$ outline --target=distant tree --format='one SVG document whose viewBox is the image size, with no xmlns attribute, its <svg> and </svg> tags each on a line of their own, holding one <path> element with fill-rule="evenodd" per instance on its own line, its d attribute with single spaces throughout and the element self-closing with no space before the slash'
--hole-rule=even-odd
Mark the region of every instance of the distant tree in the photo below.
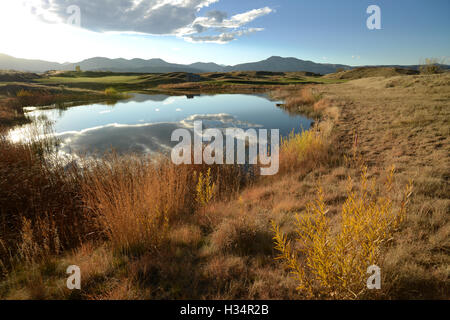
<svg viewBox="0 0 450 320">
<path fill-rule="evenodd" d="M 81 72 L 81 67 L 80 66 L 76 66 L 76 72 Z"/>
</svg>

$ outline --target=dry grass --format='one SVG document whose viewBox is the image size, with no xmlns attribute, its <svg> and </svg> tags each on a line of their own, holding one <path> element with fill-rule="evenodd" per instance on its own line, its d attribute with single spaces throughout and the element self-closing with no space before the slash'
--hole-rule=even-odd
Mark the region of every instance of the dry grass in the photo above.
<svg viewBox="0 0 450 320">
<path fill-rule="evenodd" d="M 281 107 L 289 112 L 296 113 L 300 113 L 305 115 L 311 118 L 317 119 L 324 115 L 323 110 L 325 106 L 320 111 L 320 106 L 327 102 L 323 101 L 319 104 L 322 98 L 320 94 L 312 87 L 308 87 L 310 86 L 299 88 L 291 86 L 289 87 L 275 90 L 271 92 L 272 98 L 279 100 L 284 100 L 285 102 Z"/>
<path fill-rule="evenodd" d="M 322 164 L 327 163 L 330 159 L 329 153 L 330 147 L 326 140 L 326 136 L 324 132 L 317 129 L 307 130 L 297 134 L 293 132 L 286 138 L 281 140 L 280 153 L 280 171 L 284 173 L 292 171 L 305 170 L 303 169 L 309 170 Z"/>
<path fill-rule="evenodd" d="M 84 203 L 89 209 L 89 213 L 102 232 L 117 250 L 148 250 L 159 245 L 166 240 L 170 225 L 186 221 L 198 210 L 206 205 L 215 197 L 219 199 L 226 199 L 233 195 L 244 185 L 249 181 L 249 173 L 244 173 L 240 166 L 226 166 L 186 165 L 176 166 L 169 159 L 163 158 L 158 160 L 132 156 L 120 157 L 113 154 L 91 165 L 82 186 Z"/>
<path fill-rule="evenodd" d="M 113 156 L 107 161 L 102 161 L 97 163 L 88 175 L 83 187 L 84 201 L 89 208 L 93 218 L 97 223 L 102 231 L 115 248 L 122 250 L 132 250 L 135 246 L 152 248 L 165 239 L 169 222 L 179 217 L 193 212 L 195 204 L 192 198 L 195 188 L 191 180 L 193 172 L 187 168 L 181 169 L 167 163 L 156 165 L 148 164 L 146 160 L 135 158 L 121 158 Z"/>
<path fill-rule="evenodd" d="M 449 203 L 448 164 L 450 127 L 449 122 L 450 80 L 446 75 L 362 79 L 343 84 L 319 86 L 302 90 L 291 85 L 277 92 L 285 98 L 296 95 L 292 100 L 320 114 L 321 119 L 311 131 L 292 136 L 284 142 L 281 152 L 281 169 L 279 175 L 251 180 L 236 166 L 174 166 L 164 160 L 153 162 L 148 159 L 110 155 L 86 168 L 49 166 L 42 157 L 43 147 L 11 144 L 5 140 L 0 140 L 0 222 L 4 267 L 0 290 L 1 298 L 38 299 L 71 298 L 80 299 L 294 299 L 311 297 L 307 291 L 297 291 L 298 282 L 273 259 L 278 254 L 273 246 L 271 220 L 288 239 L 295 239 L 297 230 L 295 214 L 308 212 L 308 204 L 315 201 L 318 181 L 323 189 L 320 206 L 327 208 L 325 219 L 330 228 L 329 236 L 340 240 L 340 226 L 349 225 L 362 237 L 369 234 L 365 223 L 346 223 L 352 216 L 345 213 L 359 211 L 371 214 L 360 217 L 369 220 L 377 217 L 371 209 L 389 208 L 381 197 L 383 190 L 380 183 L 372 200 L 363 201 L 357 184 L 354 197 L 347 194 L 347 177 L 358 180 L 361 162 L 367 164 L 367 180 L 389 181 L 385 170 L 395 165 L 398 185 L 403 186 L 414 179 L 414 192 L 400 228 L 388 226 L 389 241 L 380 246 L 374 241 L 365 244 L 375 245 L 376 259 L 382 269 L 382 290 L 373 295 L 359 296 L 373 298 L 448 298 Z M 72 264 L 82 266 L 82 290 L 70 292 L 65 287 L 65 268 Z M 334 260 L 360 254 L 359 246 L 364 242 L 357 236 L 354 250 L 335 250 Z M 320 292 L 320 298 L 356 297 L 334 293 L 343 291 L 332 288 Z M 392 210 L 374 212 L 397 212 L 399 202 L 392 200 Z M 317 229 L 303 225 L 302 231 L 311 232 Z M 351 292 L 359 293 L 358 288 L 350 287 Z M 359 269 L 349 263 L 346 268 Z"/>
<path fill-rule="evenodd" d="M 54 165 L 45 159 L 44 154 L 48 152 L 51 144 L 41 144 L 32 142 L 28 144 L 14 144 L 1 136 L 0 141 L 0 191 L 0 238 L 4 246 L 0 247 L 0 258 L 4 265 L 8 265 L 10 256 L 18 256 L 30 260 L 59 252 L 63 249 L 68 249 L 79 244 L 90 229 L 90 224 L 84 218 L 79 190 L 81 177 L 77 171 L 58 165 Z"/>
<path fill-rule="evenodd" d="M 404 227 L 396 237 L 393 245 L 386 251 L 383 261 L 384 279 L 383 297 L 395 299 L 438 298 L 448 298 L 450 290 L 448 285 L 449 269 L 449 228 L 450 190 L 448 180 L 449 173 L 450 135 L 450 74 L 445 74 L 403 77 L 363 79 L 339 85 L 322 86 L 322 90 L 327 97 L 343 105 L 340 119 L 336 124 L 336 132 L 340 134 L 339 140 L 348 150 L 355 146 L 355 132 L 357 136 L 357 151 L 369 166 L 369 175 L 380 175 L 383 169 L 395 165 L 397 172 L 397 180 L 403 184 L 407 183 L 411 178 L 414 182 L 414 190 Z"/>
</svg>

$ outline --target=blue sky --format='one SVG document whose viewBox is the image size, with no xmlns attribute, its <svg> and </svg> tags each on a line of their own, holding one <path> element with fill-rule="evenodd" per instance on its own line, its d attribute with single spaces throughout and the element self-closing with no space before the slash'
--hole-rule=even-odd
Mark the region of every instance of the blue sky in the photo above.
<svg viewBox="0 0 450 320">
<path fill-rule="evenodd" d="M 1 32 L 0 52 L 24 58 L 36 58 L 61 62 L 76 61 L 95 56 L 134 58 L 161 58 L 170 62 L 185 63 L 213 61 L 222 64 L 234 64 L 265 59 L 273 55 L 294 57 L 325 63 L 340 63 L 354 65 L 393 64 L 417 64 L 425 58 L 432 57 L 450 60 L 450 0 L 421 1 L 405 0 L 316 0 L 312 1 L 298 0 L 122 0 L 115 1 L 99 0 L 30 0 L 18 5 L 16 0 L 2 0 L 0 7 L 0 27 L 8 32 Z M 381 10 L 381 30 L 369 30 L 365 24 L 369 15 L 365 12 L 369 5 L 378 5 Z M 80 8 L 80 28 L 67 25 L 67 7 L 74 4 Z"/>
</svg>

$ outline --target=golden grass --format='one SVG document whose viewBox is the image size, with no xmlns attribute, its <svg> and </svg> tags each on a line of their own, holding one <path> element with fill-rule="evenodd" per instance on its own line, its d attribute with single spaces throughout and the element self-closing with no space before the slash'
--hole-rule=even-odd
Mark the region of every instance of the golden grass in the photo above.
<svg viewBox="0 0 450 320">
<path fill-rule="evenodd" d="M 218 198 L 226 198 L 236 193 L 247 178 L 239 166 L 209 167 L 205 165 L 190 166 L 186 165 L 176 166 L 169 159 L 163 158 L 158 160 L 135 157 L 120 157 L 112 155 L 91 166 L 82 185 L 84 203 L 89 209 L 89 213 L 93 219 L 115 248 L 122 250 L 156 247 L 167 239 L 169 225 L 184 221 L 194 214 L 198 209 L 207 205 L 215 195 Z"/>
<path fill-rule="evenodd" d="M 126 250 L 136 246 L 151 247 L 159 244 L 166 237 L 169 220 L 174 219 L 178 215 L 188 214 L 192 211 L 193 203 L 188 196 L 192 192 L 192 183 L 189 183 L 190 174 L 188 170 L 179 170 L 174 166 L 167 165 L 155 166 L 146 163 L 141 159 L 130 158 L 126 159 L 114 156 L 107 162 L 99 162 L 87 177 L 87 181 L 83 185 L 83 197 L 86 204 L 90 209 L 93 218 L 115 248 Z"/>
<path fill-rule="evenodd" d="M 306 167 L 306 168 L 310 169 L 320 165 L 320 164 L 329 160 L 328 154 L 329 152 L 329 147 L 323 134 L 324 133 L 317 129 L 307 130 L 297 134 L 293 132 L 286 138 L 282 139 L 280 149 L 280 172 L 287 172 L 295 170 L 301 170 Z"/>
<path fill-rule="evenodd" d="M 296 113 L 300 113 L 305 115 L 311 118 L 317 119 L 324 115 L 323 111 L 328 107 L 327 101 L 320 102 L 322 99 L 321 95 L 314 89 L 308 86 L 299 88 L 289 86 L 289 87 L 281 89 L 274 90 L 270 93 L 273 98 L 279 100 L 284 100 L 284 104 L 280 106 L 289 112 Z"/>
</svg>

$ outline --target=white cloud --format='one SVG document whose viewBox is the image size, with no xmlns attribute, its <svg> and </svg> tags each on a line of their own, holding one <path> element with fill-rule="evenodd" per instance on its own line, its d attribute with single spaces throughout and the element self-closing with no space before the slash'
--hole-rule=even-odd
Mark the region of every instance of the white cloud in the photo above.
<svg viewBox="0 0 450 320">
<path fill-rule="evenodd" d="M 199 43 L 211 43 L 224 44 L 236 39 L 238 37 L 256 32 L 263 31 L 263 28 L 249 28 L 247 29 L 234 31 L 230 32 L 226 32 L 216 35 L 197 36 L 193 35 L 186 36 L 184 37 L 187 41 L 195 43 L 195 42 Z"/>
<path fill-rule="evenodd" d="M 200 25 L 204 27 L 211 28 L 237 28 L 241 27 L 246 24 L 247 24 L 260 17 L 268 14 L 273 11 L 268 7 L 264 8 L 256 9 L 243 13 L 232 16 L 230 19 L 223 19 L 219 20 L 216 15 L 212 16 L 204 17 L 200 17 L 196 18 L 192 25 Z"/>
<path fill-rule="evenodd" d="M 28 0 L 27 4 L 29 10 L 43 21 L 51 23 L 65 23 L 70 15 L 67 11 L 68 6 L 79 6 L 81 13 L 81 27 L 88 30 L 98 32 L 114 32 L 159 35 L 175 35 L 191 42 L 205 42 L 226 43 L 240 36 L 263 30 L 259 28 L 244 28 L 244 26 L 258 18 L 273 12 L 271 8 L 267 7 L 255 9 L 228 17 L 226 12 L 214 10 L 205 13 L 205 16 L 198 16 L 201 10 L 221 0 L 92 0 Z M 210 34 L 199 36 L 199 34 L 206 32 Z"/>
</svg>

